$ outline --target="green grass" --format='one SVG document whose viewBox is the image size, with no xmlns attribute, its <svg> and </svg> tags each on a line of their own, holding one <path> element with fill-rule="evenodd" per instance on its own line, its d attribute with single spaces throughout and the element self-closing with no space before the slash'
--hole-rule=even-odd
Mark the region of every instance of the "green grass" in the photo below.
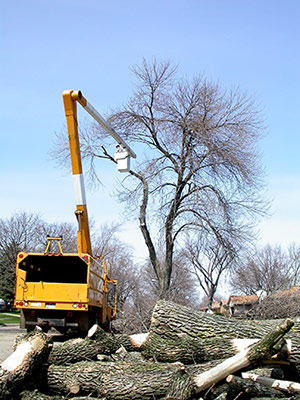
<svg viewBox="0 0 300 400">
<path fill-rule="evenodd" d="M 20 322 L 19 313 L 15 312 L 0 312 L 0 325 L 6 324 L 4 325 L 11 324 L 19 324 Z M 9 314 L 11 315 L 6 315 Z"/>
</svg>

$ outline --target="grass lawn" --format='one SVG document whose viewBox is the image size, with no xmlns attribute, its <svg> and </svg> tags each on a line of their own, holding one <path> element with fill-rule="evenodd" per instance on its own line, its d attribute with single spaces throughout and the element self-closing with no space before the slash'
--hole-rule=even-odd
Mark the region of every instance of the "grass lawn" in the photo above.
<svg viewBox="0 0 300 400">
<path fill-rule="evenodd" d="M 0 325 L 7 324 L 19 324 L 20 322 L 20 316 L 19 312 L 1 312 L 0 315 Z"/>
</svg>

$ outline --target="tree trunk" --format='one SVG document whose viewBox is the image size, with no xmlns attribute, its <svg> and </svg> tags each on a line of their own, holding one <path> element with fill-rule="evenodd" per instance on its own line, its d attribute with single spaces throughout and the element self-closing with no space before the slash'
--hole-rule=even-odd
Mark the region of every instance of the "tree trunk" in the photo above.
<svg viewBox="0 0 300 400">
<path fill-rule="evenodd" d="M 212 385 L 224 379 L 229 375 L 235 372 L 250 366 L 255 365 L 263 360 L 264 358 L 269 357 L 274 353 L 274 348 L 276 345 L 288 331 L 292 328 L 293 324 L 292 320 L 287 319 L 284 323 L 280 325 L 273 330 L 256 343 L 250 346 L 236 355 L 224 361 L 220 364 L 210 370 L 193 377 L 194 382 L 196 386 L 196 392 L 198 393 Z"/>
<path fill-rule="evenodd" d="M 108 362 L 82 362 L 66 366 L 62 366 L 50 365 L 45 377 L 40 380 L 47 388 L 51 392 L 65 395 L 69 393 L 82 396 L 90 394 L 96 397 L 104 397 L 108 399 L 119 400 L 139 400 L 153 400 L 153 398 L 162 398 L 171 394 L 182 400 L 189 398 L 193 386 L 191 381 L 182 364 L 161 364 L 136 360 L 133 362 L 122 361 Z M 39 388 L 43 390 L 43 386 Z"/>
<path fill-rule="evenodd" d="M 169 301 L 159 301 L 155 307 L 152 316 L 150 330 L 148 337 L 141 347 L 142 353 L 145 357 L 164 362 L 174 362 L 179 361 L 187 364 L 196 363 L 200 363 L 218 358 L 226 358 L 238 353 L 241 349 L 241 339 L 260 339 L 274 328 L 274 324 L 264 327 L 253 322 L 251 323 L 195 310 Z M 293 343 L 291 351 L 291 361 L 296 364 L 300 362 L 300 337 L 295 333 L 288 333 L 287 337 L 291 338 Z M 286 357 L 290 356 L 288 351 Z"/>
<path fill-rule="evenodd" d="M 23 337 L 13 353 L 4 361 L 2 363 L 0 367 L 0 398 L 4 400 L 11 399 L 22 390 L 27 387 L 31 380 L 32 376 L 42 363 L 47 360 L 50 348 L 50 338 L 41 331 L 42 330 L 37 329 Z"/>
<path fill-rule="evenodd" d="M 54 395 L 55 396 L 49 395 L 47 395 L 42 393 L 37 390 L 33 390 L 35 391 L 25 391 L 21 393 L 21 395 L 20 400 L 64 400 L 67 398 Z M 87 396 L 83 396 L 85 397 L 72 397 L 72 400 L 99 400 L 98 398 Z"/>
<path fill-rule="evenodd" d="M 169 399 L 174 398 L 184 400 L 189 399 L 194 392 L 199 393 L 223 379 L 229 374 L 251 365 L 255 365 L 268 355 L 272 354 L 273 348 L 280 339 L 292 326 L 292 321 L 288 320 L 286 322 L 257 342 L 233 357 L 216 365 L 212 367 L 211 363 L 202 365 L 185 366 L 180 363 L 169 364 L 152 362 L 138 359 L 139 358 L 112 362 L 82 362 L 67 366 L 57 365 L 51 365 L 39 381 L 43 390 L 43 383 L 50 392 L 65 395 L 69 393 L 80 396 L 88 394 L 113 400 L 131 400 L 161 398 Z"/>
<path fill-rule="evenodd" d="M 48 363 L 59 365 L 78 362 L 81 361 L 87 361 L 98 360 L 97 355 L 109 355 L 114 353 L 122 346 L 128 351 L 135 351 L 139 349 L 140 345 L 139 338 L 145 338 L 145 335 L 114 335 L 110 333 L 106 333 L 103 329 L 96 325 L 95 325 L 88 331 L 88 336 L 84 339 L 72 339 L 65 342 L 60 345 L 54 347 L 49 357 Z"/>
</svg>

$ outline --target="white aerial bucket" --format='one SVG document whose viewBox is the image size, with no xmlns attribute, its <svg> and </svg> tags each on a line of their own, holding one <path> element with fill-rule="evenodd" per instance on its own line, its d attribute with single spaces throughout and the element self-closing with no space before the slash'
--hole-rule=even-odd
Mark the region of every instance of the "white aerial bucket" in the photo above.
<svg viewBox="0 0 300 400">
<path fill-rule="evenodd" d="M 120 149 L 114 154 L 114 158 L 117 163 L 117 168 L 119 172 L 129 172 L 130 168 L 130 156 L 128 151 L 126 150 L 120 150 Z"/>
</svg>

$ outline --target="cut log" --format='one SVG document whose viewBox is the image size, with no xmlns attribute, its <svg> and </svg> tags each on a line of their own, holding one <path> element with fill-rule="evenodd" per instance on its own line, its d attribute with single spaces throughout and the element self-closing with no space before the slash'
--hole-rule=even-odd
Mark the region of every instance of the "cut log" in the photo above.
<svg viewBox="0 0 300 400">
<path fill-rule="evenodd" d="M 145 334 L 131 335 L 114 335 L 107 333 L 96 324 L 90 331 L 86 339 L 71 339 L 55 347 L 52 351 L 48 361 L 52 364 L 61 365 L 83 361 L 104 360 L 108 360 L 107 356 L 116 352 L 120 347 L 124 347 L 128 351 L 132 352 L 142 349 L 142 355 L 148 358 L 163 362 L 181 362 L 187 364 L 191 362 L 196 363 L 200 363 L 223 358 L 227 358 L 246 348 L 251 344 L 256 342 L 260 339 L 237 339 L 217 338 L 204 340 L 202 339 L 184 339 L 184 335 L 175 341 L 169 342 L 167 337 L 161 337 L 159 345 L 152 337 L 151 343 L 147 345 L 147 340 L 149 333 Z M 165 350 L 157 353 L 157 348 Z"/>
<path fill-rule="evenodd" d="M 22 392 L 20 396 L 20 400 L 66 400 L 66 397 L 58 397 L 57 395 L 53 396 L 45 394 L 42 393 L 37 390 L 33 390 L 35 391 L 26 391 Z M 88 396 L 83 396 L 85 397 L 73 397 L 70 399 L 75 400 L 99 400 L 99 398 L 92 397 Z M 106 400 L 104 399 L 103 399 L 101 400 Z"/>
<path fill-rule="evenodd" d="M 229 392 L 231 396 L 235 396 L 239 393 L 247 394 L 248 397 L 257 397 L 278 398 L 282 398 L 286 396 L 284 394 L 274 389 L 266 387 L 262 384 L 257 383 L 241 378 L 237 376 L 230 375 L 226 378 L 226 382 L 230 385 L 230 390 Z"/>
<path fill-rule="evenodd" d="M 249 348 L 242 351 L 236 355 L 226 360 L 212 369 L 194 377 L 193 379 L 196 386 L 196 392 L 198 393 L 212 385 L 224 379 L 229 375 L 244 368 L 255 365 L 260 362 L 264 358 L 269 357 L 272 353 L 272 349 L 292 327 L 294 323 L 292 320 L 287 319 L 286 321 L 264 337 L 258 342 L 250 346 Z"/>
<path fill-rule="evenodd" d="M 256 375 L 263 376 L 275 379 L 279 379 L 284 380 L 284 370 L 281 368 L 277 367 L 268 367 L 258 368 L 251 370 L 248 371 L 248 373 L 254 374 Z"/>
<path fill-rule="evenodd" d="M 300 322 L 296 320 L 292 330 L 286 335 L 286 339 L 290 339 L 292 344 L 292 350 L 290 356 L 290 361 L 292 365 L 296 368 L 298 375 L 299 379 L 300 377 Z M 274 326 L 282 321 L 283 320 L 263 320 L 261 321 L 249 322 L 253 325 L 257 326 L 260 332 L 262 331 L 260 330 L 271 330 Z"/>
<path fill-rule="evenodd" d="M 87 337 L 84 339 L 72 339 L 54 347 L 50 355 L 48 362 L 52 364 L 60 365 L 79 362 L 82 361 L 88 361 L 97 360 L 99 355 L 109 355 L 114 353 L 122 346 L 128 351 L 134 351 L 139 350 L 142 342 L 146 339 L 147 334 L 133 335 L 114 335 L 110 333 L 107 333 L 97 325 L 94 325 L 89 331 Z"/>
<path fill-rule="evenodd" d="M 274 397 L 251 397 L 251 400 L 274 400 Z M 292 397 L 284 397 L 280 399 L 282 400 L 300 400 L 300 397 L 298 396 L 294 396 Z"/>
<path fill-rule="evenodd" d="M 24 336 L 23 338 L 16 347 L 14 352 L 0 365 L 0 399 L 11 399 L 22 390 L 26 388 L 31 380 L 31 378 L 35 371 L 39 368 L 41 364 L 47 360 L 50 349 L 50 338 L 42 332 L 38 327 L 37 329 Z"/>
<path fill-rule="evenodd" d="M 149 334 L 145 341 L 141 347 L 142 354 L 147 358 L 152 358 L 155 360 L 163 362 L 174 362 L 179 361 L 185 364 L 200 363 L 219 358 L 227 358 L 236 354 L 249 345 L 249 339 L 254 341 L 260 339 L 270 331 L 270 328 L 261 328 L 243 321 L 239 321 L 221 316 L 209 314 L 176 304 L 169 301 L 159 301 L 156 305 L 153 312 Z M 285 357 L 289 356 L 287 351 Z"/>
<path fill-rule="evenodd" d="M 182 364 L 162 364 L 151 362 L 143 362 L 139 361 L 131 362 L 122 361 L 108 362 L 99 362 L 82 362 L 66 366 L 60 365 L 50 365 L 48 369 L 45 377 L 40 380 L 41 385 L 45 384 L 50 392 L 64 395 L 71 393 L 78 396 L 89 395 L 117 400 L 130 400 L 135 399 L 148 400 L 153 400 L 153 398 L 162 398 L 172 393 L 176 392 L 177 398 L 187 399 L 190 395 L 190 392 L 193 388 L 192 383 Z M 174 388 L 174 382 L 178 382 L 178 387 Z M 39 390 L 43 390 L 42 386 Z"/>
<path fill-rule="evenodd" d="M 195 392 L 199 393 L 223 379 L 229 374 L 250 365 L 254 365 L 272 353 L 272 348 L 293 325 L 293 321 L 287 320 L 285 323 L 256 343 L 237 355 L 213 367 L 206 365 L 185 366 L 180 363 L 169 364 L 144 361 L 139 359 L 110 362 L 82 362 L 71 365 L 50 365 L 46 375 L 40 382 L 47 382 L 47 389 L 54 393 L 64 395 L 71 393 L 78 396 L 90 394 L 96 396 L 117 400 L 121 399 L 125 400 L 138 399 L 169 398 L 188 399 Z"/>
<path fill-rule="evenodd" d="M 251 373 L 242 373 L 242 378 L 247 379 L 266 386 L 275 389 L 289 393 L 300 393 L 300 383 L 290 381 L 275 379 L 272 378 Z"/>
<path fill-rule="evenodd" d="M 176 399 L 185 400 L 189 399 L 192 393 L 194 388 L 193 386 L 193 382 L 191 378 L 185 369 L 183 365 L 181 367 L 179 364 L 179 368 L 178 370 L 174 375 L 173 379 L 171 383 L 168 391 L 166 395 L 165 399 Z"/>
<path fill-rule="evenodd" d="M 128 351 L 134 351 L 141 350 L 143 355 L 147 358 L 163 362 L 181 362 L 185 364 L 201 363 L 216 359 L 231 357 L 249 345 L 249 341 L 255 341 L 254 337 L 260 338 L 270 330 L 270 326 L 266 329 L 258 326 L 220 316 L 212 315 L 190 309 L 171 302 L 159 301 L 154 310 L 149 334 L 130 335 L 114 335 L 106 333 L 100 328 L 96 326 L 92 328 L 87 338 L 80 340 L 71 340 L 54 348 L 49 360 L 50 363 L 59 364 L 73 363 L 86 360 L 96 360 L 99 354 L 104 355 L 109 355 L 115 352 L 121 345 Z M 299 359 L 299 353 L 293 344 L 293 360 Z M 287 361 L 290 348 L 281 355 L 281 359 Z"/>
</svg>

